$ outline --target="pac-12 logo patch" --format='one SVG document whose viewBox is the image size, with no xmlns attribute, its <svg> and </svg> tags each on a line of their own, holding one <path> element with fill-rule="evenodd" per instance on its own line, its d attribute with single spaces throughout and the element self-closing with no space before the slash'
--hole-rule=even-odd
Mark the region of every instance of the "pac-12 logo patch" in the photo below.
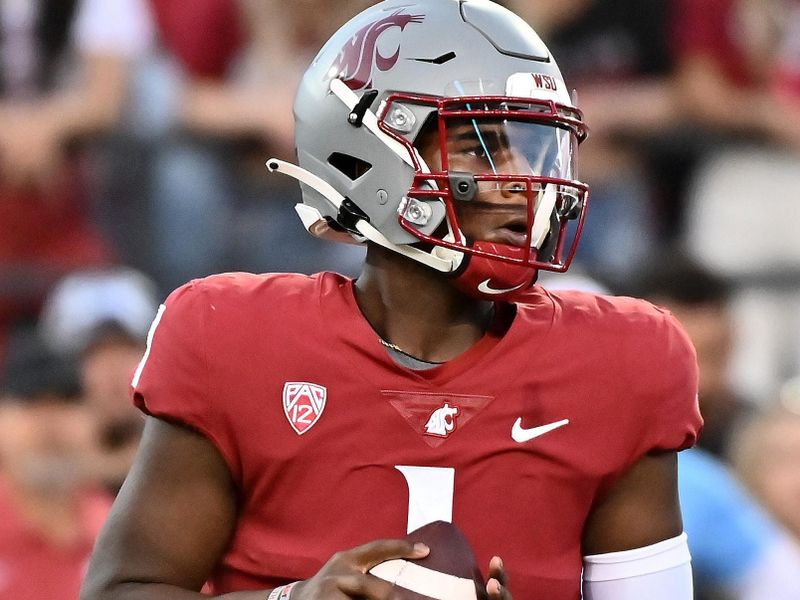
<svg viewBox="0 0 800 600">
<path fill-rule="evenodd" d="M 401 8 L 388 16 L 365 26 L 356 33 L 345 45 L 341 50 L 329 71 L 332 77 L 339 77 L 351 90 L 359 90 L 372 85 L 372 73 L 375 66 L 381 71 L 388 71 L 394 67 L 400 57 L 400 46 L 398 41 L 397 49 L 390 56 L 384 56 L 378 48 L 379 38 L 387 31 L 397 27 L 401 32 L 411 23 L 422 23 L 425 15 L 416 15 L 404 13 Z"/>
<path fill-rule="evenodd" d="M 298 435 L 302 435 L 317 423 L 326 405 L 327 389 L 323 386 L 306 382 L 286 382 L 283 389 L 283 404 L 284 412 L 290 424 Z"/>
</svg>

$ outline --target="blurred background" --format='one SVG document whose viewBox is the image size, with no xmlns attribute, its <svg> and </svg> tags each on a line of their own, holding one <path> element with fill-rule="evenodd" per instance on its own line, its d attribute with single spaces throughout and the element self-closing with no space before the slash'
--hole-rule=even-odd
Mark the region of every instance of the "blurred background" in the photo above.
<svg viewBox="0 0 800 600">
<path fill-rule="evenodd" d="M 305 234 L 293 210 L 300 191 L 293 182 L 269 176 L 262 165 L 268 156 L 293 159 L 292 98 L 301 74 L 323 42 L 350 17 L 374 2 L 363 0 L 0 0 L 0 515 L 0 599 L 75 600 L 90 547 L 134 456 L 143 419 L 128 402 L 128 386 L 158 304 L 171 289 L 194 277 L 227 270 L 312 272 L 328 269 L 356 275 L 363 249 L 323 242 Z M 502 2 L 524 17 L 549 44 L 592 129 L 580 155 L 580 177 L 592 186 L 591 207 L 576 264 L 567 276 L 542 278 L 542 285 L 641 296 L 674 311 L 697 346 L 701 370 L 700 404 L 707 424 L 699 448 L 681 455 L 681 492 L 700 600 L 779 600 L 800 597 L 800 266 L 800 0 L 509 0 Z"/>
</svg>

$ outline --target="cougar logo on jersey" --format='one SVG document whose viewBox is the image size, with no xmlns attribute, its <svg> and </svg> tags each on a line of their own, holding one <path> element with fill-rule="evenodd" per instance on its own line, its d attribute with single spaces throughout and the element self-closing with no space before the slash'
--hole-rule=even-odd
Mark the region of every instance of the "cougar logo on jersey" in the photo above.
<svg viewBox="0 0 800 600">
<path fill-rule="evenodd" d="M 290 424 L 298 435 L 302 435 L 315 425 L 319 419 L 326 405 L 327 389 L 323 386 L 306 382 L 286 382 L 283 389 L 283 406 L 285 414 Z"/>
<path fill-rule="evenodd" d="M 454 430 L 456 424 L 455 419 L 459 412 L 458 407 L 451 407 L 447 402 L 443 406 L 432 413 L 425 426 L 425 430 L 426 434 L 442 437 L 445 437 Z"/>
<path fill-rule="evenodd" d="M 383 56 L 377 47 L 378 41 L 382 34 L 391 28 L 398 27 L 402 32 L 409 23 L 421 23 L 424 19 L 424 15 L 404 14 L 401 9 L 389 15 L 360 29 L 343 48 L 329 71 L 333 77 L 339 77 L 349 87 L 353 90 L 359 90 L 372 85 L 372 71 L 374 66 L 384 72 L 392 69 L 399 59 L 400 51 L 399 41 L 396 51 L 390 57 Z"/>
</svg>

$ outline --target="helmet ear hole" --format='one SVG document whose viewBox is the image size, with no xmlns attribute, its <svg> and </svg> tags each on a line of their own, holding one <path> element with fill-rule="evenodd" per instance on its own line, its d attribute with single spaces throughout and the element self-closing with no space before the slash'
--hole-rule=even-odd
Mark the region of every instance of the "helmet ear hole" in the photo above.
<svg viewBox="0 0 800 600">
<path fill-rule="evenodd" d="M 372 164 L 356 157 L 351 155 L 335 152 L 328 157 L 328 163 L 339 171 L 351 180 L 354 181 L 364 175 L 372 168 Z"/>
</svg>

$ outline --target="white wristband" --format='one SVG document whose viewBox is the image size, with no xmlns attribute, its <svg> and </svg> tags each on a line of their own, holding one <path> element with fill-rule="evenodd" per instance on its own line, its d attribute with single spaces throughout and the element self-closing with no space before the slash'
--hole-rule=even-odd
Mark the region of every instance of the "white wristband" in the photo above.
<svg viewBox="0 0 800 600">
<path fill-rule="evenodd" d="M 297 582 L 293 582 L 283 586 L 279 586 L 271 591 L 267 599 L 268 600 L 289 600 L 291 595 L 291 591 Z"/>
</svg>

